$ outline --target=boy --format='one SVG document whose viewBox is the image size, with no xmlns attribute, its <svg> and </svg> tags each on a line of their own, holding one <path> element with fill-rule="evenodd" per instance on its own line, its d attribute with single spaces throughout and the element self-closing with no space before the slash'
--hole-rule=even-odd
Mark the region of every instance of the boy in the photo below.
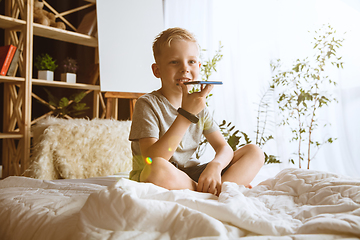
<svg viewBox="0 0 360 240">
<path fill-rule="evenodd" d="M 159 34 L 153 44 L 153 51 L 155 62 L 152 66 L 152 70 L 155 77 L 160 78 L 162 85 L 160 89 L 147 94 L 138 99 L 135 107 L 129 139 L 132 141 L 133 163 L 133 169 L 130 175 L 130 179 L 142 182 L 149 182 L 170 190 L 181 189 L 188 189 L 220 195 L 222 182 L 229 181 L 242 185 L 248 186 L 264 163 L 264 153 L 255 145 L 247 145 L 234 152 L 226 142 L 219 129 L 212 119 L 206 106 L 206 97 L 212 89 L 213 85 L 208 85 L 199 92 L 187 93 L 193 86 L 184 84 L 184 82 L 198 80 L 200 69 L 199 55 L 200 51 L 197 42 L 193 35 L 183 28 L 170 28 Z M 202 164 L 192 156 L 198 146 L 202 133 L 215 150 L 215 158 L 207 164 Z"/>
</svg>

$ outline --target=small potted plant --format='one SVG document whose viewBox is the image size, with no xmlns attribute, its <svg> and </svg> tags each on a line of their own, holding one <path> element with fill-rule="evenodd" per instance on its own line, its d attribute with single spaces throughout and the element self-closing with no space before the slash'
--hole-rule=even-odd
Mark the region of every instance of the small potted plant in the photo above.
<svg viewBox="0 0 360 240">
<path fill-rule="evenodd" d="M 76 83 L 76 74 L 78 67 L 77 62 L 76 60 L 69 57 L 63 61 L 63 72 L 61 75 L 61 81 L 67 82 L 70 83 Z"/>
<path fill-rule="evenodd" d="M 46 54 L 42 54 L 38 56 L 37 56 L 36 60 L 34 64 L 35 66 L 38 70 L 38 79 L 42 79 L 52 81 L 54 80 L 54 73 L 55 69 L 59 66 L 56 64 L 56 60 L 53 60 L 53 59 L 50 55 Z"/>
</svg>

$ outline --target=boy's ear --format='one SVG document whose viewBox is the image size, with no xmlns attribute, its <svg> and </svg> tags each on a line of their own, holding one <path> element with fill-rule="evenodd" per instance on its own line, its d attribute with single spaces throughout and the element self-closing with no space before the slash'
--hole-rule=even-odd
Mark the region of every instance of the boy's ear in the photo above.
<svg viewBox="0 0 360 240">
<path fill-rule="evenodd" d="M 153 63 L 151 67 L 152 67 L 152 69 L 153 73 L 156 78 L 160 78 L 161 77 L 159 67 L 156 63 Z"/>
</svg>

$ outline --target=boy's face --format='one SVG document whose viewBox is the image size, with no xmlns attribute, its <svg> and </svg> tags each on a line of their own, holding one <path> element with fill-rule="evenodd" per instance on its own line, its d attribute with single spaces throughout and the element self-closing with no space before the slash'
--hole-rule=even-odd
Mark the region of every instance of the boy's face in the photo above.
<svg viewBox="0 0 360 240">
<path fill-rule="evenodd" d="M 157 64 L 156 62 L 152 67 L 154 75 L 158 78 L 161 78 L 162 84 L 162 89 L 168 91 L 172 91 L 181 92 L 181 88 L 178 84 L 181 82 L 193 81 L 198 79 L 199 74 L 201 65 L 199 59 L 199 50 L 197 44 L 194 42 L 182 40 L 173 40 L 169 46 L 163 47 L 161 54 L 158 58 Z M 188 85 L 188 89 L 192 89 L 192 85 Z"/>
</svg>

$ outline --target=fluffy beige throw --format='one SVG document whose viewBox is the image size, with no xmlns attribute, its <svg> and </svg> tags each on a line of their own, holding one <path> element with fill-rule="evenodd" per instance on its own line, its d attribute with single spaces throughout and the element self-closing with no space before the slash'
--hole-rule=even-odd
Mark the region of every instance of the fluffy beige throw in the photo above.
<svg viewBox="0 0 360 240">
<path fill-rule="evenodd" d="M 128 139 L 130 129 L 131 121 L 121 121 L 105 119 L 95 119 L 91 120 L 81 119 L 74 119 L 70 120 L 51 117 L 40 121 L 33 127 L 34 141 L 34 146 L 31 157 L 31 166 L 27 174 L 28 176 L 40 179 L 56 179 L 63 178 L 67 179 L 82 178 L 110 175 L 119 172 L 130 171 L 131 167 L 132 157 L 130 141 Z"/>
</svg>

